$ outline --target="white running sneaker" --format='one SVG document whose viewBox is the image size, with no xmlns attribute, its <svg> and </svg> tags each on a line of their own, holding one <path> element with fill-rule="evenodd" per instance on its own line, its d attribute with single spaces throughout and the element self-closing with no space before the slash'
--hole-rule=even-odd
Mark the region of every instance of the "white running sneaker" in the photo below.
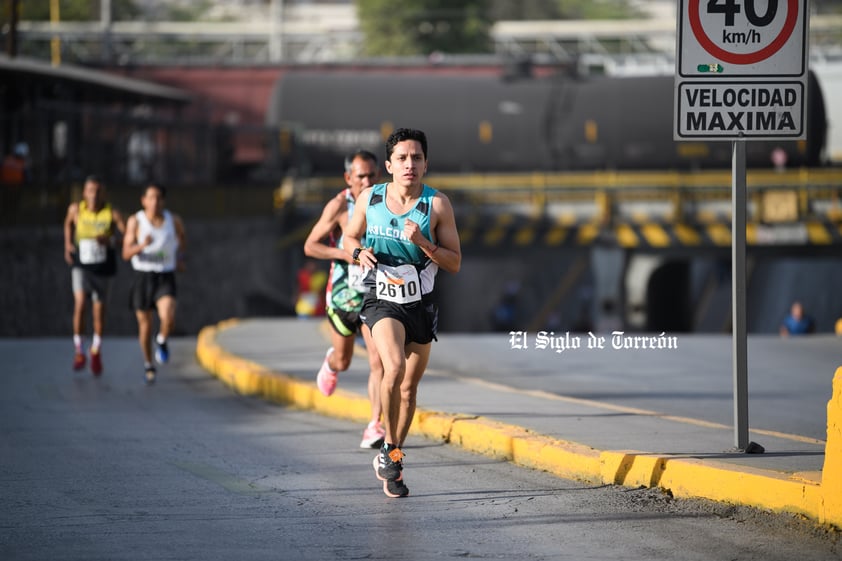
<svg viewBox="0 0 842 561">
<path fill-rule="evenodd" d="M 330 369 L 328 359 L 334 351 L 333 347 L 328 349 L 322 365 L 317 375 L 317 386 L 321 393 L 326 396 L 330 396 L 335 390 L 337 383 L 338 373 Z"/>
</svg>

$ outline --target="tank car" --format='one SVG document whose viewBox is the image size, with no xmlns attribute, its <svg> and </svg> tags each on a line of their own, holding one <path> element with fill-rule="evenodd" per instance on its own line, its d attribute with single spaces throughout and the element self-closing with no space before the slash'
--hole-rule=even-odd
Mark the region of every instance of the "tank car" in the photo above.
<svg viewBox="0 0 842 561">
<path fill-rule="evenodd" d="M 420 128 L 428 134 L 430 170 L 440 173 L 547 172 L 595 170 L 680 170 L 727 168 L 731 163 L 730 142 L 674 142 L 674 80 L 673 76 L 597 77 L 554 76 L 543 78 L 506 79 L 485 75 L 413 75 L 368 71 L 360 72 L 312 70 L 287 72 L 276 83 L 267 113 L 267 125 L 280 130 L 278 146 L 274 147 L 275 164 L 315 176 L 340 173 L 344 154 L 361 146 L 383 157 L 382 140 L 396 127 Z M 786 151 L 788 166 L 819 166 L 827 130 L 824 102 L 814 74 L 810 74 L 806 141 L 754 141 L 747 143 L 746 158 L 748 167 L 772 167 L 772 151 L 779 147 Z"/>
</svg>

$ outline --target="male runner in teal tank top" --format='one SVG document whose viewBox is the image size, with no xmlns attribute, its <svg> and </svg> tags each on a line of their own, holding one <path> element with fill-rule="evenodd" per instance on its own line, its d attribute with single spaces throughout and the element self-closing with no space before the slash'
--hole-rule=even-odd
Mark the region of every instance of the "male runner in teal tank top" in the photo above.
<svg viewBox="0 0 842 561">
<path fill-rule="evenodd" d="M 360 448 L 378 448 L 382 444 L 385 433 L 380 421 L 381 413 L 380 387 L 382 375 L 382 364 L 372 341 L 368 327 L 363 325 L 359 317 L 364 295 L 361 266 L 355 264 L 343 249 L 342 230 L 353 213 L 356 200 L 362 190 L 374 184 L 379 176 L 377 157 L 369 151 L 358 150 L 346 157 L 344 178 L 348 187 L 328 201 L 318 221 L 313 227 L 304 244 L 304 253 L 309 257 L 332 261 L 326 293 L 326 311 L 331 327 L 331 343 L 317 376 L 317 386 L 323 395 L 330 396 L 334 392 L 338 379 L 338 374 L 348 369 L 351 364 L 357 332 L 361 331 L 367 346 L 370 371 L 368 385 L 368 391 L 371 408 L 371 418 L 363 433 Z"/>
<path fill-rule="evenodd" d="M 366 272 L 365 282 L 367 290 L 361 313 L 362 320 L 369 326 L 384 368 L 381 390 L 386 436 L 379 453 L 374 460 L 375 474 L 383 483 L 384 493 L 390 497 L 404 497 L 410 493 L 403 479 L 402 445 L 408 433 L 416 407 L 417 388 L 428 362 L 432 342 L 436 334 L 437 308 L 433 300 L 435 277 L 439 268 L 451 273 L 459 272 L 461 264 L 461 248 L 452 205 L 446 195 L 422 183 L 427 167 L 427 140 L 424 132 L 414 129 L 396 129 L 386 141 L 386 168 L 393 180 L 365 190 L 358 196 L 356 208 L 345 231 L 344 247 L 354 261 L 360 264 Z"/>
</svg>

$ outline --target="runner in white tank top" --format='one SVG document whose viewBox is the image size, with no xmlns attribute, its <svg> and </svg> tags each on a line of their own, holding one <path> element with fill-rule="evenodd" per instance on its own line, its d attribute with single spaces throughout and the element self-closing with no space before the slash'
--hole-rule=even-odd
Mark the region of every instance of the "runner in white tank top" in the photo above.
<svg viewBox="0 0 842 561">
<path fill-rule="evenodd" d="M 142 210 L 133 215 L 137 222 L 137 238 L 144 241 L 151 235 L 151 243 L 144 247 L 142 251 L 131 258 L 132 267 L 137 271 L 150 272 L 171 272 L 176 270 L 177 253 L 179 248 L 179 241 L 176 231 L 175 224 L 172 214 L 167 210 L 163 210 L 163 223 L 157 226 L 147 217 L 146 212 Z"/>
<path fill-rule="evenodd" d="M 176 306 L 176 288 L 175 271 L 183 269 L 183 259 L 185 244 L 185 229 L 180 217 L 164 209 L 165 188 L 157 184 L 150 184 L 141 198 L 142 210 L 129 217 L 123 247 L 123 258 L 132 262 L 135 277 L 130 296 L 130 307 L 135 311 L 139 330 L 138 337 L 144 360 L 144 379 L 148 385 L 156 381 L 156 369 L 152 362 L 152 334 L 153 310 L 157 311 L 159 319 L 159 330 L 156 340 L 155 358 L 159 364 L 167 363 L 169 356 L 167 340 L 174 327 Z"/>
</svg>

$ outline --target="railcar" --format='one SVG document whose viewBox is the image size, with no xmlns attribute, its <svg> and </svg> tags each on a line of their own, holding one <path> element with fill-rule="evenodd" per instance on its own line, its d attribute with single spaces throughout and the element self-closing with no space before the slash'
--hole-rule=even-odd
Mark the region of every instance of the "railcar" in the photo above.
<svg viewBox="0 0 842 561">
<path fill-rule="evenodd" d="M 267 111 L 267 125 L 279 129 L 278 144 L 270 149 L 276 165 L 312 175 L 334 175 L 341 169 L 344 154 L 360 146 L 382 156 L 383 139 L 396 127 L 422 128 L 428 134 L 430 170 L 440 173 L 550 172 L 600 170 L 685 170 L 727 168 L 731 165 L 731 143 L 726 141 L 674 141 L 674 77 L 661 75 L 630 77 L 585 77 L 565 75 L 508 79 L 490 75 L 436 75 L 312 70 L 288 71 L 276 82 Z M 815 74 L 809 73 L 806 140 L 747 142 L 747 166 L 761 168 L 774 166 L 772 151 L 784 149 L 787 167 L 820 166 L 827 132 L 824 100 Z"/>
</svg>

